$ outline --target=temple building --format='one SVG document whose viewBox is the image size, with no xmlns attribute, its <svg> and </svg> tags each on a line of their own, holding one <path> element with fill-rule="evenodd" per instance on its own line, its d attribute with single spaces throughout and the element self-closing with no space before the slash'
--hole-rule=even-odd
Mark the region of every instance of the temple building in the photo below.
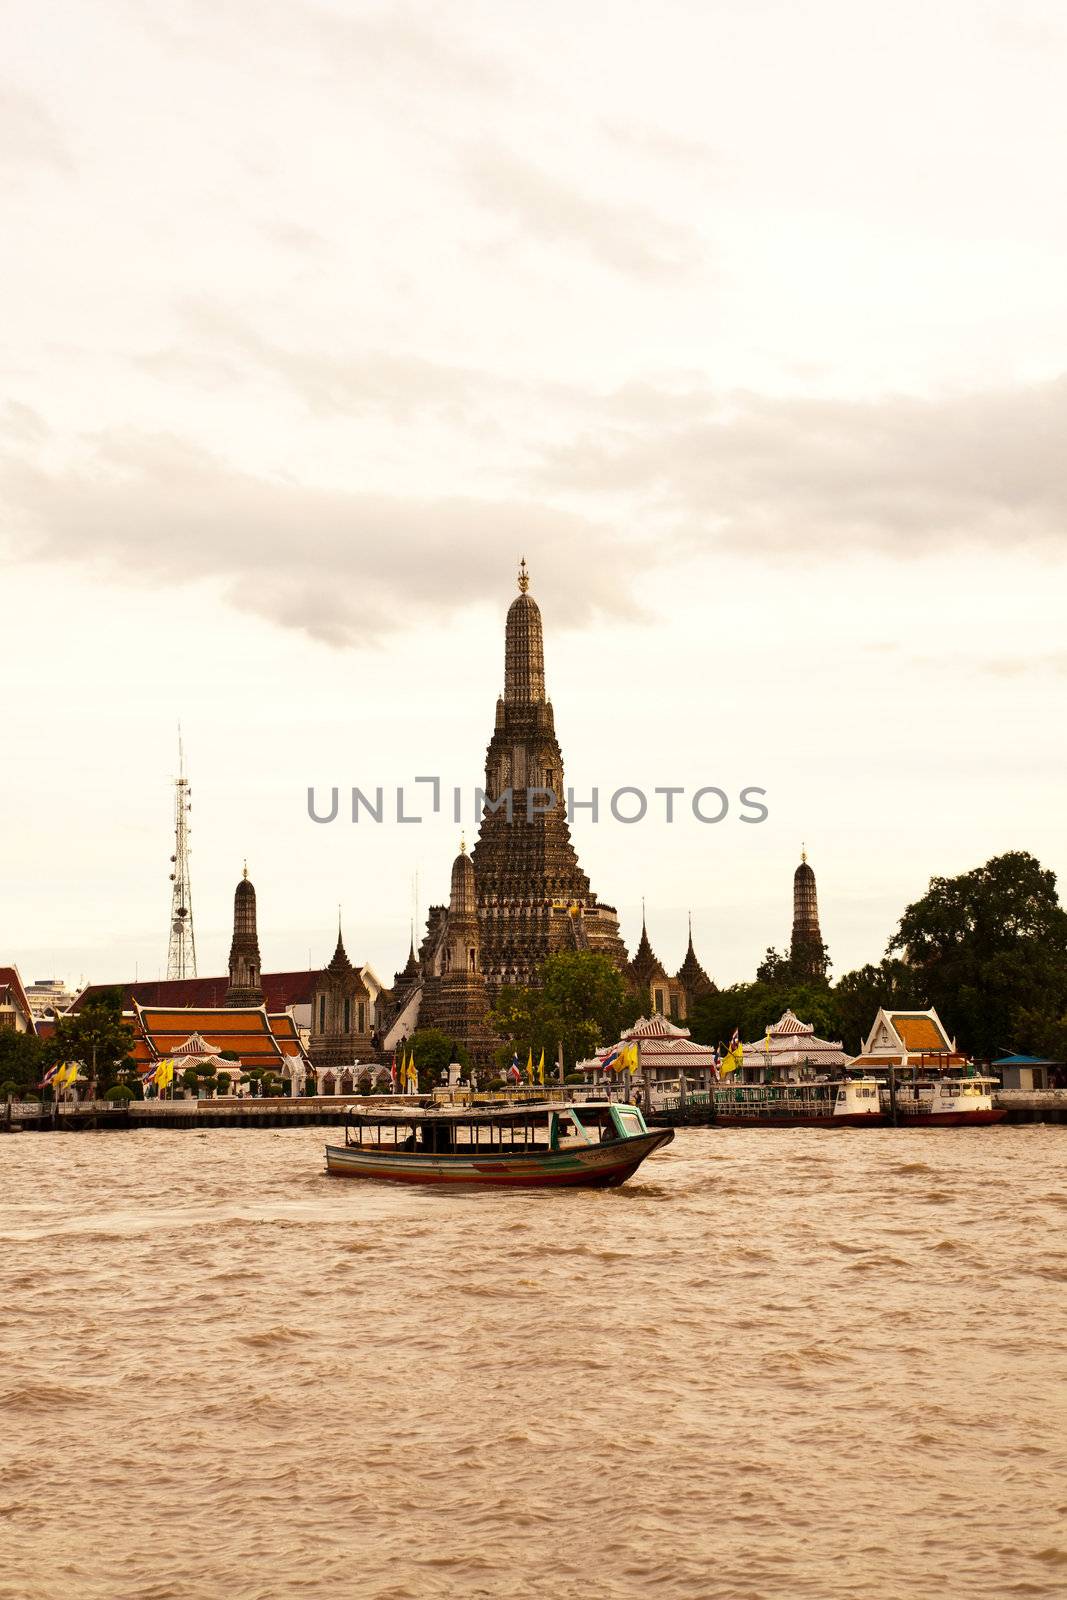
<svg viewBox="0 0 1067 1600">
<path fill-rule="evenodd" d="M 688 947 L 682 966 L 674 977 L 669 976 L 651 947 L 643 909 L 641 938 L 633 959 L 629 965 L 628 975 L 633 986 L 647 996 L 652 1011 L 675 1022 L 685 1021 L 691 1014 L 696 1000 L 703 994 L 716 992 L 716 986 L 700 964 L 694 949 L 690 917 Z"/>
<path fill-rule="evenodd" d="M 794 875 L 793 903 L 794 907 L 790 959 L 794 974 L 801 977 L 825 978 L 829 964 L 828 952 L 823 942 L 819 921 L 815 874 L 807 860 L 806 850 L 802 850 L 802 859 Z"/>
<path fill-rule="evenodd" d="M 413 948 L 405 974 L 398 974 L 394 995 L 399 987 L 406 999 L 385 1042 L 388 1049 L 418 1029 L 437 1029 L 467 1049 L 475 1065 L 487 1065 L 500 1041 L 488 1025 L 489 997 L 481 960 L 476 872 L 464 844 L 452 867 L 449 906 L 432 908 L 420 956 L 416 961 Z"/>
<path fill-rule="evenodd" d="M 743 1064 L 730 1081 L 744 1083 L 768 1081 L 800 1082 L 822 1076 L 837 1076 L 844 1067 L 847 1057 L 841 1042 L 824 1040 L 815 1035 L 814 1026 L 803 1022 L 788 1008 L 777 1022 L 767 1027 L 763 1038 L 743 1044 Z"/>
<path fill-rule="evenodd" d="M 546 694 L 541 613 L 529 590 L 529 577 L 524 560 L 519 570 L 519 593 L 508 611 L 505 633 L 505 684 L 496 706 L 495 728 L 486 752 L 485 803 L 479 836 L 471 855 L 477 890 L 481 964 L 491 1001 L 503 984 L 536 985 L 546 957 L 560 951 L 582 949 L 606 954 L 622 972 L 628 967 L 615 909 L 599 902 L 579 864 L 567 820 L 563 758 L 555 734 L 553 706 Z M 551 791 L 556 805 L 547 810 L 544 794 L 532 791 Z M 534 815 L 528 817 L 528 795 Z"/>
<path fill-rule="evenodd" d="M 374 1024 L 370 993 L 359 971 L 348 959 L 339 925 L 336 949 L 330 963 L 318 976 L 313 993 L 309 1053 L 312 1066 L 317 1070 L 350 1065 L 369 1058 L 376 1052 L 372 1036 Z"/>
<path fill-rule="evenodd" d="M 264 998 L 261 982 L 261 965 L 257 929 L 255 888 L 249 879 L 246 862 L 242 877 L 235 889 L 233 932 L 229 960 L 229 982 L 223 1004 L 228 1007 L 262 1006 Z"/>
</svg>

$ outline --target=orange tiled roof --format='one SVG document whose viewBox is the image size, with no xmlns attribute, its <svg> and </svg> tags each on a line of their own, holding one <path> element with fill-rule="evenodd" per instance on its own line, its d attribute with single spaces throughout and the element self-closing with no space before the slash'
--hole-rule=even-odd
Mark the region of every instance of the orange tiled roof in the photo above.
<svg viewBox="0 0 1067 1600">
<path fill-rule="evenodd" d="M 949 1042 L 931 1018 L 924 1016 L 910 1016 L 902 1014 L 890 1014 L 891 1023 L 909 1052 L 948 1049 Z"/>
<path fill-rule="evenodd" d="M 268 1016 L 268 1022 L 273 1035 L 283 1053 L 291 1057 L 302 1056 L 303 1052 L 294 1019 L 287 1013 Z"/>
<path fill-rule="evenodd" d="M 135 1010 L 142 1030 L 156 1057 L 169 1055 L 196 1032 L 219 1051 L 225 1050 L 237 1055 L 243 1065 L 274 1065 L 287 1058 L 274 1036 L 263 1008 L 235 1008 L 203 1010 L 139 1007 L 135 1003 Z"/>
</svg>

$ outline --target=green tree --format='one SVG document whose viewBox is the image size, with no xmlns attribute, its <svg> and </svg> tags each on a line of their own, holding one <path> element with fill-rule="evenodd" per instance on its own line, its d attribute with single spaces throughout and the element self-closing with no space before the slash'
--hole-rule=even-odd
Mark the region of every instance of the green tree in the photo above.
<svg viewBox="0 0 1067 1600">
<path fill-rule="evenodd" d="M 5 1029 L 0 1031 L 0 1077 L 16 1084 L 19 1095 L 38 1088 L 47 1065 L 43 1041 L 35 1035 Z"/>
<path fill-rule="evenodd" d="M 926 895 L 906 908 L 887 954 L 902 953 L 951 1034 L 955 1034 L 961 1048 L 987 1059 L 1015 1045 L 1018 1028 L 1025 1024 L 1032 1036 L 1067 1013 L 1067 915 L 1058 899 L 1055 875 L 1028 852 L 1016 851 L 992 858 L 983 866 L 951 878 L 933 877 Z"/>
<path fill-rule="evenodd" d="M 428 1028 L 416 1031 L 407 1041 L 403 1048 L 405 1052 L 413 1051 L 420 1092 L 426 1093 L 441 1082 L 441 1077 L 452 1058 L 454 1041 L 442 1031 Z M 461 1044 L 455 1050 L 466 1077 L 469 1073 L 471 1062 L 469 1054 Z M 401 1062 L 398 1054 L 397 1068 L 399 1073 Z"/>
<path fill-rule="evenodd" d="M 833 995 L 837 1006 L 839 1033 L 845 1048 L 852 1055 L 858 1054 L 879 1009 L 925 1009 L 930 1005 L 923 977 L 902 960 L 888 957 L 879 964 L 869 964 L 843 975 L 834 986 Z"/>
<path fill-rule="evenodd" d="M 607 957 L 588 951 L 562 952 L 549 957 L 541 969 L 541 987 L 504 986 L 490 1019 L 495 1030 L 507 1043 L 498 1054 L 506 1063 L 513 1050 L 518 1050 L 523 1066 L 530 1051 L 536 1064 L 543 1049 L 548 1073 L 552 1070 L 558 1046 L 562 1043 L 566 1066 L 573 1067 L 577 1061 L 589 1058 L 600 1044 L 613 1042 L 642 1012 L 642 997 L 626 987 L 625 980 Z"/>
<path fill-rule="evenodd" d="M 68 1061 L 78 1062 L 99 1094 L 118 1080 L 120 1072 L 135 1067 L 131 1054 L 134 1042 L 132 1029 L 122 1021 L 122 991 L 113 988 L 94 996 L 79 1012 L 58 1017 L 52 1038 L 43 1042 L 43 1059 L 47 1065 Z"/>
</svg>

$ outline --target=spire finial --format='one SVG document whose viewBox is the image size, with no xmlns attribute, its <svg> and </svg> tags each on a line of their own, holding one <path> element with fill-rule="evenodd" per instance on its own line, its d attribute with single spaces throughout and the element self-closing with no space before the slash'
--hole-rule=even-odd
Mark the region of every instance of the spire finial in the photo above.
<svg viewBox="0 0 1067 1600">
<path fill-rule="evenodd" d="M 467 855 L 467 849 L 465 841 L 465 833 L 461 833 L 461 855 Z"/>
<path fill-rule="evenodd" d="M 248 876 L 247 860 L 245 857 L 243 865 L 243 880 L 247 882 Z"/>
<path fill-rule="evenodd" d="M 806 863 L 807 861 L 806 845 L 802 841 L 802 864 Z"/>
<path fill-rule="evenodd" d="M 518 586 L 521 593 L 527 593 L 529 586 L 529 575 L 525 560 L 525 555 L 521 557 L 518 579 Z"/>
<path fill-rule="evenodd" d="M 642 895 L 642 930 L 646 932 L 646 906 L 645 897 Z"/>
</svg>

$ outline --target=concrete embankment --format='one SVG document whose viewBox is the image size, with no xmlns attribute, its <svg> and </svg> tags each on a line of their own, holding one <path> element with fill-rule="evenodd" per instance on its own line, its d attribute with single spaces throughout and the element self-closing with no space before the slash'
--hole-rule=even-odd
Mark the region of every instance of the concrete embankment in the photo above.
<svg viewBox="0 0 1067 1600">
<path fill-rule="evenodd" d="M 52 1105 L 16 1102 L 0 1110 L 0 1129 L 8 1119 L 13 1128 L 38 1131 L 66 1131 L 149 1128 L 186 1129 L 190 1128 L 342 1126 L 349 1108 L 382 1103 L 364 1096 L 333 1096 L 292 1099 L 288 1097 L 247 1099 L 193 1099 L 134 1101 L 126 1104 L 103 1101 L 87 1101 Z M 396 1105 L 408 1103 L 404 1097 L 389 1097 Z"/>
</svg>

